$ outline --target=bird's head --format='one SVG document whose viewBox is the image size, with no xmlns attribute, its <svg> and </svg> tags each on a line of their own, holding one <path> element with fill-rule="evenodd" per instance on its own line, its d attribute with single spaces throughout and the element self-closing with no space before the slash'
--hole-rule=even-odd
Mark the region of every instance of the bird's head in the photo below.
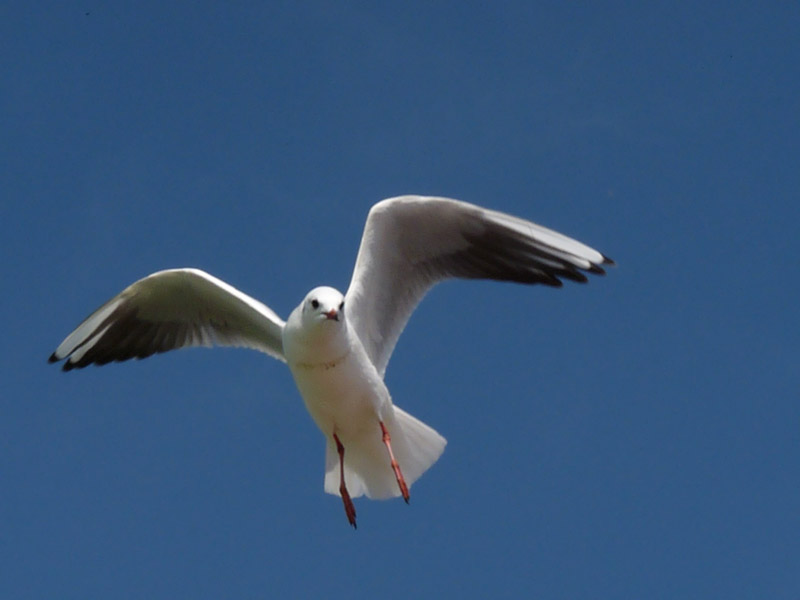
<svg viewBox="0 0 800 600">
<path fill-rule="evenodd" d="M 285 327 L 283 337 L 284 353 L 289 363 L 296 362 L 311 363 L 328 361 L 333 356 L 338 356 L 346 350 L 348 344 L 347 327 L 344 310 L 344 297 L 342 293 L 330 287 L 319 287 L 310 291 L 290 315 Z"/>
<path fill-rule="evenodd" d="M 331 287 L 322 286 L 311 290 L 306 296 L 301 305 L 303 326 L 308 328 L 327 327 L 337 324 L 341 327 L 344 323 L 344 297 L 342 293 Z"/>
</svg>

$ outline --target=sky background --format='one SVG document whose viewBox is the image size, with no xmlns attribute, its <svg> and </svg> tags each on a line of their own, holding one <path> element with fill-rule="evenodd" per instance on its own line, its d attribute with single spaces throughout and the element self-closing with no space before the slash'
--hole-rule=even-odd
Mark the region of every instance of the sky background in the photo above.
<svg viewBox="0 0 800 600">
<path fill-rule="evenodd" d="M 4 343 L 0 347 L 0 598 L 149 598 L 746 598 L 800 598 L 800 403 L 798 289 L 800 202 L 800 6 L 797 2 L 611 3 L 454 2 L 56 3 L 6 3 L 0 10 L 0 236 Z M 283 364 L 250 350 L 196 349 L 66 374 L 45 361 L 55 347 L 89 312 L 138 278 L 166 267 L 199 266 L 286 315 L 314 285 L 347 286 L 368 208 L 382 198 L 408 193 L 450 196 L 529 218 L 594 246 L 619 263 L 604 277 L 558 289 L 483 282 L 449 282 L 435 288 L 413 315 L 386 373 L 395 402 L 449 438 L 444 457 L 412 488 L 412 502 L 356 500 L 360 529 L 349 528 L 339 498 L 323 494 L 324 445 Z"/>
</svg>

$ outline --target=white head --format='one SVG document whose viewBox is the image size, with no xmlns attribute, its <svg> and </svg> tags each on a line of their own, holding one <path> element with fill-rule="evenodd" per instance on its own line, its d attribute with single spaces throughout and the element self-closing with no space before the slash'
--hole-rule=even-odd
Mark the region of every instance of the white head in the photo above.
<svg viewBox="0 0 800 600">
<path fill-rule="evenodd" d="M 331 321 L 343 324 L 344 314 L 344 297 L 342 293 L 332 287 L 322 286 L 313 289 L 307 294 L 302 303 L 298 308 L 301 309 L 301 318 L 304 329 L 320 326 L 327 326 Z"/>
<path fill-rule="evenodd" d="M 309 292 L 303 300 L 292 312 L 285 326 L 283 338 L 285 356 L 290 363 L 295 361 L 308 362 L 329 360 L 331 356 L 340 354 L 347 345 L 344 299 L 342 292 L 330 287 L 317 287 Z"/>
<path fill-rule="evenodd" d="M 345 329 L 344 310 L 344 297 L 342 293 L 331 287 L 324 286 L 315 288 L 308 293 L 303 300 L 292 312 L 286 325 L 294 330 L 294 335 L 304 338 L 331 337 L 336 333 Z"/>
</svg>

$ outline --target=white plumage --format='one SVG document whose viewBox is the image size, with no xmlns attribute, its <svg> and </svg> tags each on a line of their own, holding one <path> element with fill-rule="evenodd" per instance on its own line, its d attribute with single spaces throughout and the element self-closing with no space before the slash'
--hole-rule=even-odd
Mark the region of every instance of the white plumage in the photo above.
<svg viewBox="0 0 800 600">
<path fill-rule="evenodd" d="M 183 347 L 221 345 L 246 347 L 259 350 L 287 363 L 309 412 L 327 439 L 325 492 L 342 495 L 349 522 L 355 526 L 355 510 L 350 498 L 364 494 L 375 499 L 402 495 L 408 501 L 408 489 L 440 456 L 447 441 L 433 429 L 395 406 L 382 379 L 393 350 L 414 308 L 434 283 L 449 278 L 480 278 L 561 286 L 561 278 L 585 283 L 584 271 L 602 275 L 602 265 L 613 262 L 585 244 L 523 219 L 451 199 L 414 196 L 404 196 L 381 201 L 369 213 L 350 285 L 345 295 L 330 287 L 312 289 L 285 322 L 265 305 L 203 271 L 189 268 L 161 271 L 137 281 L 98 309 L 69 334 L 50 357 L 50 362 L 65 360 L 64 370 L 136 358 Z"/>
</svg>

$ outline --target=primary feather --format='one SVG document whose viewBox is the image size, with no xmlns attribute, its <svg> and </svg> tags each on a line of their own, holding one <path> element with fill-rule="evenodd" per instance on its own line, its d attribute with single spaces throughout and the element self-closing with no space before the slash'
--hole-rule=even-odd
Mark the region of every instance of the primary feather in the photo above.
<svg viewBox="0 0 800 600">
<path fill-rule="evenodd" d="M 110 362 L 144 357 L 184 347 L 221 345 L 246 347 L 262 351 L 283 361 L 281 333 L 284 323 L 271 309 L 222 281 L 198 269 L 185 268 L 160 271 L 135 282 L 90 315 L 60 344 L 50 358 L 50 362 L 66 359 L 63 369 L 81 368 L 93 363 L 100 365 Z"/>
</svg>

